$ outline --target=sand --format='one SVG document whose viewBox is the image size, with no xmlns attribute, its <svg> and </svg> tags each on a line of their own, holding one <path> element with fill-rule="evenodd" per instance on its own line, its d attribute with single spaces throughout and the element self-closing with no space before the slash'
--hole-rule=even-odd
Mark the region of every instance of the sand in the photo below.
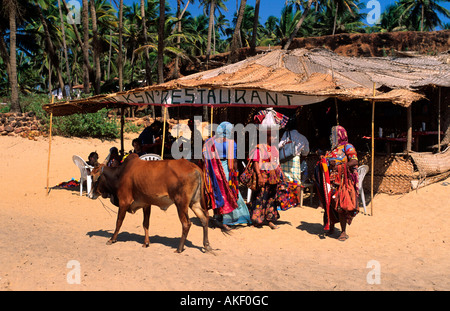
<svg viewBox="0 0 450 311">
<path fill-rule="evenodd" d="M 171 207 L 165 212 L 153 206 L 150 222 L 150 248 L 143 248 L 142 212 L 127 214 L 116 244 L 106 245 L 115 227 L 117 209 L 107 199 L 92 200 L 84 196 L 80 197 L 78 189 L 52 189 L 48 196 L 46 191 L 49 138 L 39 137 L 36 141 L 15 137 L 0 137 L 1 154 L 0 211 L 0 290 L 153 290 L 176 291 L 204 290 L 285 291 L 308 290 L 414 290 L 450 290 L 450 238 L 450 178 L 402 196 L 375 195 L 373 216 L 359 214 L 348 228 L 349 240 L 342 242 L 337 240 L 340 231 L 330 237 L 322 235 L 322 211 L 316 205 L 282 211 L 278 229 L 247 227 L 238 227 L 228 237 L 216 229 L 210 229 L 210 241 L 216 255 L 204 253 L 202 247 L 202 228 L 191 210 L 190 217 L 193 222 L 183 254 L 174 253 L 179 241 L 181 227 L 175 207 Z M 54 137 L 51 147 L 50 187 L 79 176 L 79 171 L 72 161 L 72 154 L 78 154 L 84 158 L 95 149 L 103 160 L 111 146 L 120 146 L 119 141 Z M 124 148 L 131 149 L 131 137 L 127 137 Z"/>
</svg>

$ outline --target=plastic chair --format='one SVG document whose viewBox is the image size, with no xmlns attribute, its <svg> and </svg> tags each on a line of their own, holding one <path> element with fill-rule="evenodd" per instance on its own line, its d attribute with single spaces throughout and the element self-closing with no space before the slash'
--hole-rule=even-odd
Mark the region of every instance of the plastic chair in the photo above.
<svg viewBox="0 0 450 311">
<path fill-rule="evenodd" d="M 363 166 L 359 166 L 357 170 L 358 174 L 358 186 L 362 203 L 363 205 L 365 215 L 366 213 L 366 205 L 364 191 L 363 186 L 362 186 L 364 178 L 367 173 L 369 169 L 368 165 L 361 165 Z"/>
<path fill-rule="evenodd" d="M 249 188 L 248 187 L 247 196 L 246 203 L 249 203 L 251 200 L 252 190 Z M 245 169 L 246 165 L 244 161 L 243 160 L 242 163 Z"/>
<path fill-rule="evenodd" d="M 88 196 L 91 190 L 92 181 L 92 177 L 90 174 L 92 170 L 94 167 L 87 164 L 82 158 L 77 155 L 73 155 L 72 159 L 76 166 L 79 168 L 81 176 L 80 179 L 80 196 L 82 196 L 83 186 L 83 182 L 86 181 L 87 185 L 87 194 Z"/>
<path fill-rule="evenodd" d="M 141 156 L 140 157 L 141 160 L 152 161 L 162 160 L 161 159 L 161 157 L 159 155 L 151 153 L 147 154 L 144 154 Z"/>
</svg>

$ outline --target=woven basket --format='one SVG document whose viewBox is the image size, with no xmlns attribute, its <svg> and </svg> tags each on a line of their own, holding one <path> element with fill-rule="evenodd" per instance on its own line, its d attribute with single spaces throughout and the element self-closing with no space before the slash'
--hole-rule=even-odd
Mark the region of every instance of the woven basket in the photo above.
<svg viewBox="0 0 450 311">
<path fill-rule="evenodd" d="M 406 156 L 392 155 L 378 156 L 376 154 L 374 164 L 374 183 L 373 187 L 375 193 L 400 194 L 408 193 L 411 189 L 411 181 L 414 175 L 414 167 L 410 158 Z M 359 164 L 361 165 L 365 164 L 371 167 L 371 158 L 370 154 L 362 156 Z M 366 191 L 370 191 L 370 172 L 369 172 L 363 182 L 363 186 Z"/>
<path fill-rule="evenodd" d="M 450 170 L 450 147 L 447 147 L 444 151 L 439 153 L 433 154 L 429 152 L 413 152 L 410 154 L 414 162 L 421 177 L 433 176 L 435 175 L 442 174 Z"/>
</svg>

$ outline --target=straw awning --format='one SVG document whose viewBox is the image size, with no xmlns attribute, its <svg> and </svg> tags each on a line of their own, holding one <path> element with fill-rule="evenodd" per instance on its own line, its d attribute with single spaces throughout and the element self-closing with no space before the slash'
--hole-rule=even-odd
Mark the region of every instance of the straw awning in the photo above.
<svg viewBox="0 0 450 311">
<path fill-rule="evenodd" d="M 298 49 L 289 51 L 278 50 L 254 56 L 240 62 L 215 69 L 194 74 L 164 83 L 106 95 L 99 95 L 88 98 L 44 105 L 43 109 L 55 116 L 81 112 L 94 112 L 104 107 L 119 107 L 125 105 L 155 105 L 174 106 L 178 105 L 241 106 L 292 107 L 316 103 L 332 97 L 344 100 L 362 99 L 389 102 L 407 107 L 413 102 L 425 97 L 416 91 L 427 85 L 450 87 L 450 80 L 446 78 L 450 69 L 449 60 L 442 56 L 394 57 L 345 57 L 324 49 Z M 374 82 L 377 89 L 374 97 L 373 93 Z"/>
</svg>

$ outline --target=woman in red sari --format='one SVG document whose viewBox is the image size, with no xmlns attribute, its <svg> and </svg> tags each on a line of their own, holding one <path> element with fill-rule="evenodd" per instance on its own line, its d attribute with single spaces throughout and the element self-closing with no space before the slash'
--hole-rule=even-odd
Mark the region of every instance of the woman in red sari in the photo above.
<svg viewBox="0 0 450 311">
<path fill-rule="evenodd" d="M 334 126 L 330 137 L 331 147 L 331 151 L 328 151 L 321 159 L 315 169 L 315 179 L 321 203 L 324 208 L 324 229 L 328 230 L 328 234 L 333 234 L 335 223 L 339 222 L 341 226 L 341 234 L 337 240 L 343 241 L 347 240 L 349 236 L 346 232 L 346 228 L 347 224 L 351 224 L 352 220 L 358 212 L 357 206 L 358 190 L 358 175 L 356 170 L 358 163 L 357 153 L 353 145 L 348 142 L 348 138 L 347 131 L 341 126 Z M 344 179 L 345 170 L 347 170 L 347 176 L 352 181 L 355 192 L 355 206 L 351 209 L 344 209 L 339 205 L 337 193 L 342 180 Z"/>
</svg>

